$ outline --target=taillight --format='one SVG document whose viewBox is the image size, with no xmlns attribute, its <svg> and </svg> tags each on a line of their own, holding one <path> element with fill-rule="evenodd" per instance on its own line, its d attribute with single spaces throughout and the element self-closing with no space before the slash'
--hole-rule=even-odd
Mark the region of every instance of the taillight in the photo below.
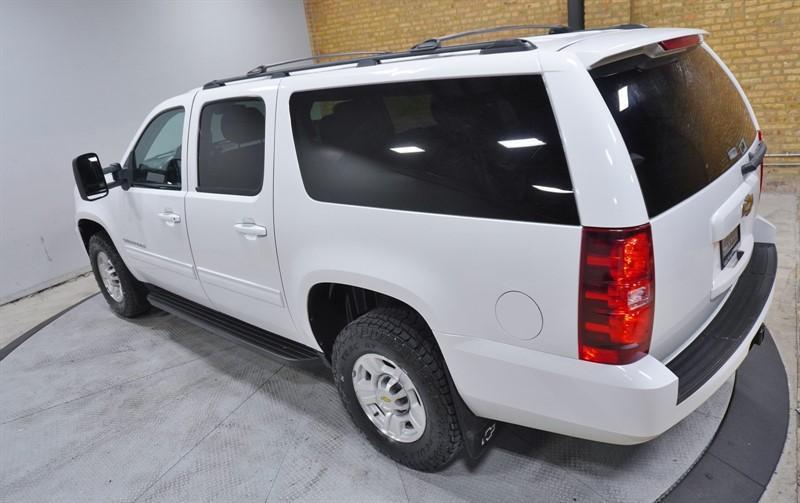
<svg viewBox="0 0 800 503">
<path fill-rule="evenodd" d="M 700 44 L 701 40 L 700 35 L 687 35 L 659 42 L 659 44 L 664 51 L 669 51 L 688 48 L 689 47 Z"/>
<path fill-rule="evenodd" d="M 655 278 L 652 239 L 650 225 L 646 224 L 638 227 L 621 229 L 583 228 L 582 240 L 578 338 L 580 359 L 594 362 L 612 364 L 625 364 L 633 362 L 645 356 L 649 350 L 652 332 L 655 294 Z"/>
<path fill-rule="evenodd" d="M 759 189 L 759 193 L 763 192 L 763 187 L 765 175 L 764 168 L 764 164 L 763 160 L 759 167 L 759 182 L 760 184 Z M 757 138 L 759 142 L 763 142 L 763 134 L 762 130 L 757 130 Z"/>
</svg>

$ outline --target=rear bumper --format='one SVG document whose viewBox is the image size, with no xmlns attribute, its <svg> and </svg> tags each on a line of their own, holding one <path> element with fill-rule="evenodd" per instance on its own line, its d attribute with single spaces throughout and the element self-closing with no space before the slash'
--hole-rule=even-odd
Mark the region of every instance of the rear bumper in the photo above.
<svg viewBox="0 0 800 503">
<path fill-rule="evenodd" d="M 735 287 L 722 308 L 708 326 L 680 353 L 666 365 L 679 379 L 677 403 L 685 401 L 699 389 L 723 366 L 742 344 L 746 338 L 751 337 L 752 327 L 761 327 L 757 320 L 766 312 L 774 284 L 777 266 L 777 252 L 774 244 L 756 243 L 749 264 L 739 277 Z"/>
<path fill-rule="evenodd" d="M 666 365 L 650 355 L 630 365 L 618 366 L 598 364 L 530 350 L 494 341 L 437 333 L 438 339 L 455 384 L 464 401 L 477 416 L 592 440 L 618 444 L 632 444 L 644 442 L 661 434 L 688 415 L 709 398 L 737 369 L 748 353 L 753 340 L 763 323 L 772 299 L 777 263 L 777 253 L 774 244 L 757 243 L 750 261 L 723 308 L 698 337 Z"/>
</svg>

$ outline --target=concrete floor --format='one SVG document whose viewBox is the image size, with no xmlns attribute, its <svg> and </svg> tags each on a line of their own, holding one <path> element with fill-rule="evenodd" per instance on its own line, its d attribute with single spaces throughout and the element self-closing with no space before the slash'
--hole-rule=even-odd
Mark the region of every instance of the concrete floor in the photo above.
<svg viewBox="0 0 800 503">
<path fill-rule="evenodd" d="M 779 266 L 775 298 L 767 322 L 781 354 L 787 372 L 791 397 L 790 424 L 784 453 L 762 501 L 798 501 L 798 423 L 796 410 L 798 406 L 798 341 L 800 337 L 798 303 L 800 296 L 798 261 L 800 253 L 800 168 L 774 168 L 767 171 L 766 192 L 761 201 L 760 212 L 778 227 Z M 0 307 L 0 348 L 26 330 L 97 290 L 90 275 L 40 293 Z"/>
<path fill-rule="evenodd" d="M 93 275 L 88 273 L 32 295 L 27 296 L 16 301 L 0 305 L 0 349 L 20 335 L 43 321 L 99 291 Z"/>
<path fill-rule="evenodd" d="M 790 394 L 789 429 L 783 454 L 775 473 L 762 498 L 763 502 L 798 502 L 798 481 L 800 477 L 798 459 L 800 452 L 798 448 L 798 342 L 800 332 L 800 168 L 774 168 L 767 171 L 764 195 L 758 212 L 777 226 L 777 242 L 779 257 L 776 291 L 772 306 L 767 318 L 767 323 L 780 352 L 788 377 Z"/>
<path fill-rule="evenodd" d="M 734 383 L 728 382 L 699 409 L 659 438 L 639 446 L 611 446 L 513 426 L 501 428 L 490 451 L 476 464 L 461 458 L 440 473 L 426 474 L 396 464 L 373 449 L 349 419 L 327 369 L 297 370 L 273 362 L 168 314 L 156 311 L 136 320 L 124 320 L 110 313 L 102 296 L 94 296 L 41 330 L 2 361 L 0 372 L 0 502 L 216 501 L 255 502 L 296 501 L 367 501 L 394 502 L 533 501 L 630 502 L 653 501 L 663 494 L 691 467 L 711 441 L 727 409 Z"/>
</svg>

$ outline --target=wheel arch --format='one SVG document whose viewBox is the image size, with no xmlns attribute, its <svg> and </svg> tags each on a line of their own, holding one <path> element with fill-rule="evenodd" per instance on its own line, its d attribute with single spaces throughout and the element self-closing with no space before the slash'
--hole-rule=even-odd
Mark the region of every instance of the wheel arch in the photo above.
<svg viewBox="0 0 800 503">
<path fill-rule="evenodd" d="M 142 281 L 136 272 L 130 266 L 122 243 L 118 242 L 109 230 L 109 227 L 104 220 L 96 215 L 92 214 L 79 213 L 76 218 L 77 229 L 85 248 L 88 254 L 89 248 L 89 241 L 93 235 L 100 234 L 106 237 L 119 254 L 123 261 L 136 279 Z"/>
<path fill-rule="evenodd" d="M 434 333 L 434 322 L 432 312 L 424 302 L 412 293 L 397 285 L 371 280 L 351 277 L 342 278 L 336 275 L 329 277 L 318 277 L 306 287 L 304 320 L 310 333 L 325 355 L 329 358 L 333 344 L 340 331 L 352 320 L 377 307 L 397 305 L 402 306 L 417 313 L 429 328 L 434 343 L 439 346 Z"/>
<path fill-rule="evenodd" d="M 387 284 L 370 288 L 362 285 L 375 283 L 351 281 L 342 282 L 326 281 L 319 281 L 310 285 L 306 293 L 306 320 L 308 328 L 325 355 L 326 359 L 330 361 L 332 347 L 342 328 L 349 323 L 346 316 L 341 316 L 337 319 L 325 317 L 324 308 L 335 304 L 336 296 L 329 292 L 355 291 L 359 295 L 372 295 L 376 298 L 374 307 L 380 307 L 380 302 L 403 306 L 417 313 L 429 329 L 427 335 L 441 357 L 447 379 L 447 385 L 450 390 L 460 430 L 468 456 L 473 459 L 480 458 L 494 433 L 496 426 L 496 422 L 476 416 L 464 402 L 460 392 L 450 373 L 448 363 L 437 338 L 432 314 L 427 304 L 410 292 L 397 285 Z M 334 298 L 333 304 L 325 301 Z"/>
<path fill-rule="evenodd" d="M 80 235 L 85 248 L 88 253 L 89 242 L 90 238 L 97 233 L 101 233 L 110 238 L 110 235 L 103 225 L 94 219 L 86 218 L 79 218 L 77 222 L 78 231 Z"/>
</svg>

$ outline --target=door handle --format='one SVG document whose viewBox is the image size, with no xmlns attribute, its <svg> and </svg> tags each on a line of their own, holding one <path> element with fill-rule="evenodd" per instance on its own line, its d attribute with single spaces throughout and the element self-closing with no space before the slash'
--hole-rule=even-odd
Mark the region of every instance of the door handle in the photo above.
<svg viewBox="0 0 800 503">
<path fill-rule="evenodd" d="M 245 236 L 246 239 L 253 240 L 267 235 L 267 231 L 266 227 L 262 226 L 252 223 L 238 223 L 233 226 L 237 232 Z"/>
<path fill-rule="evenodd" d="M 180 215 L 170 211 L 166 211 L 158 213 L 159 218 L 163 221 L 169 226 L 173 226 L 181 221 Z"/>
</svg>

